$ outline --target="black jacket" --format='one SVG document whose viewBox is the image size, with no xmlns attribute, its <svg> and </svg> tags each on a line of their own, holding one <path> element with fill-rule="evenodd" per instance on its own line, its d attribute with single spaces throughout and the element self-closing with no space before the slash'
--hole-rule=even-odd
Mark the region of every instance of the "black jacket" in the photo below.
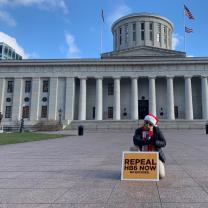
<svg viewBox="0 0 208 208">
<path fill-rule="evenodd" d="M 133 137 L 133 141 L 135 145 L 140 147 L 140 150 L 143 145 L 153 144 L 155 146 L 155 150 L 159 152 L 159 158 L 163 163 L 166 160 L 165 155 L 161 148 L 166 146 L 166 141 L 162 133 L 159 128 L 154 126 L 153 129 L 153 135 L 150 140 L 146 141 L 147 140 L 143 140 L 142 135 L 143 127 L 137 128 Z"/>
</svg>

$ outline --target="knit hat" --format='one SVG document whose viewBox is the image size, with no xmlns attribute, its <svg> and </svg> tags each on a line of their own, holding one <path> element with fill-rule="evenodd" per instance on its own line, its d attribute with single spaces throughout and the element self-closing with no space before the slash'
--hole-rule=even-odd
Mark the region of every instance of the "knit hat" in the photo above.
<svg viewBox="0 0 208 208">
<path fill-rule="evenodd" d="M 159 119 L 155 116 L 153 114 L 149 114 L 145 116 L 144 121 L 148 121 L 151 122 L 154 126 L 158 126 L 157 125 L 159 121 Z"/>
</svg>

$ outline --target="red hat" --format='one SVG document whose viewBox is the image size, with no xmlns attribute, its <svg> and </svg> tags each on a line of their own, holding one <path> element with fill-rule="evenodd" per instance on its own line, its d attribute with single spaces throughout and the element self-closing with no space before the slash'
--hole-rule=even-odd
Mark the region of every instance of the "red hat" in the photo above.
<svg viewBox="0 0 208 208">
<path fill-rule="evenodd" d="M 157 125 L 159 121 L 159 119 L 157 117 L 150 113 L 151 114 L 146 115 L 144 119 L 144 121 L 148 121 L 151 122 L 154 126 L 158 126 Z"/>
</svg>

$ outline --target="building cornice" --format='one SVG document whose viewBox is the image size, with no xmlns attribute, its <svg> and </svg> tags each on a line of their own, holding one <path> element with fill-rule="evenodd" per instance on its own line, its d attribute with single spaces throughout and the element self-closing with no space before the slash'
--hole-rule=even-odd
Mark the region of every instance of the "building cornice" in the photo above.
<svg viewBox="0 0 208 208">
<path fill-rule="evenodd" d="M 3 67 L 19 67 L 26 66 L 24 67 L 30 66 L 34 67 L 45 66 L 98 66 L 109 66 L 107 65 L 119 66 L 124 65 L 122 66 L 130 65 L 128 66 L 141 65 L 150 65 L 148 66 L 155 65 L 179 65 L 184 64 L 182 65 L 203 64 L 208 64 L 208 57 L 196 57 L 174 58 L 162 58 L 156 57 L 154 58 L 142 58 L 136 59 L 132 58 L 128 59 L 126 58 L 106 59 L 108 58 L 102 59 L 71 59 L 69 60 L 65 59 L 59 60 L 53 59 L 25 60 L 20 60 L 16 61 L 14 60 L 10 60 L 0 61 L 0 68 Z"/>
</svg>

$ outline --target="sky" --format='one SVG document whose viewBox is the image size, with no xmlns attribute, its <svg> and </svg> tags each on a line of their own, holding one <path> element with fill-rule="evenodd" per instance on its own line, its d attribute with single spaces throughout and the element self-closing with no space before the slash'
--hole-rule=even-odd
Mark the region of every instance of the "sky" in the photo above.
<svg viewBox="0 0 208 208">
<path fill-rule="evenodd" d="M 26 59 L 58 59 L 81 58 L 100 58 L 101 48 L 101 27 L 102 29 L 102 53 L 112 51 L 113 42 L 111 30 L 111 26 L 114 21 L 123 16 L 133 13 L 148 12 L 160 15 L 166 17 L 174 24 L 173 39 L 173 49 L 180 51 L 184 51 L 184 28 L 183 7 L 184 3 L 188 7 L 195 19 L 191 21 L 185 16 L 185 25 L 193 29 L 193 33 L 186 33 L 186 48 L 187 56 L 194 57 L 208 57 L 208 0 L 0 0 L 0 42 L 5 42 L 11 46 Z M 102 8 L 104 15 L 104 24 L 102 21 L 101 14 Z"/>
</svg>

